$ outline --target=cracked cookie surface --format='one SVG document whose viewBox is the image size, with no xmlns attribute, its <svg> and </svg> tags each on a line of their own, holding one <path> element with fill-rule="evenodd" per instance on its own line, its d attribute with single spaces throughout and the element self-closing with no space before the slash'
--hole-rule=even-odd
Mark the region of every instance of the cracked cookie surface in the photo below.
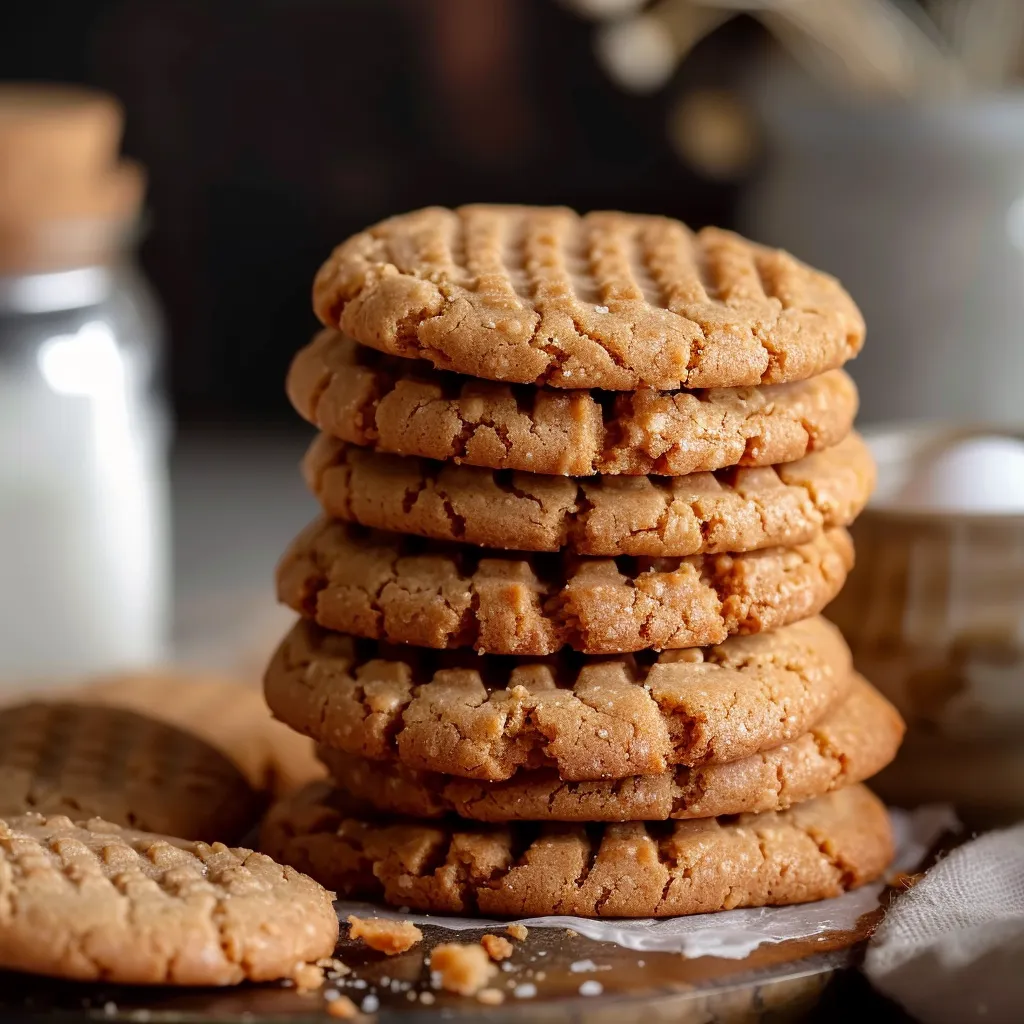
<svg viewBox="0 0 1024 1024">
<path fill-rule="evenodd" d="M 714 227 L 695 233 L 670 218 L 600 211 L 581 216 L 565 208 L 476 205 L 452 210 L 435 207 L 391 217 L 339 245 L 317 273 L 313 288 L 314 309 L 321 321 L 372 347 L 401 356 L 427 358 L 437 366 L 487 379 L 548 384 L 558 388 L 655 389 L 758 385 L 803 379 L 837 366 L 856 355 L 864 341 L 864 318 L 836 279 L 808 267 L 785 252 L 769 249 Z"/>
<path fill-rule="evenodd" d="M 281 643 L 268 668 L 264 685 L 266 700 L 277 718 L 322 744 L 372 760 L 395 760 L 411 768 L 498 782 L 523 769 L 552 768 L 566 781 L 664 774 L 673 766 L 729 762 L 798 738 L 845 698 L 853 682 L 850 653 L 837 628 L 817 617 L 769 633 L 731 639 L 715 647 L 601 658 L 564 652 L 547 658 L 517 659 L 383 645 L 324 630 L 301 619 Z"/>
<path fill-rule="evenodd" d="M 260 845 L 275 856 L 313 875 L 339 892 L 421 910 L 507 916 L 576 915 L 592 917 L 664 917 L 754 906 L 795 904 L 834 896 L 879 877 L 892 858 L 892 828 L 883 804 L 861 785 L 854 785 L 783 811 L 662 823 L 627 823 L 585 826 L 562 823 L 519 823 L 503 826 L 450 820 L 439 824 L 368 817 L 347 796 L 323 783 L 311 786 L 272 810 L 264 826 Z"/>
<path fill-rule="evenodd" d="M 330 893 L 308 877 L 260 853 L 124 830 L 98 819 L 74 822 L 65 816 L 27 815 L 0 820 L 0 967 L 71 979 L 132 984 L 224 985 L 289 977 L 301 963 L 332 955 L 339 931 Z"/>
<path fill-rule="evenodd" d="M 618 560 L 555 554 L 506 555 L 372 530 L 321 517 L 299 535 L 278 565 L 277 594 L 283 603 L 325 627 L 359 636 L 438 649 L 470 647 L 482 653 L 532 655 L 551 654 L 566 646 L 587 653 L 612 653 L 692 647 L 720 643 L 731 635 L 763 632 L 818 614 L 839 591 L 853 562 L 853 546 L 845 529 L 827 530 L 805 544 L 742 553 L 655 559 L 621 556 Z"/>
<path fill-rule="evenodd" d="M 508 473 L 408 457 L 383 455 L 321 434 L 314 440 L 302 464 L 307 483 L 328 515 L 374 528 L 492 548 L 531 551 L 569 550 L 588 555 L 688 556 L 693 554 L 736 552 L 809 542 L 824 528 L 849 525 L 866 504 L 875 483 L 875 467 L 866 444 L 855 434 L 827 450 L 775 467 L 738 468 L 678 477 L 603 477 L 574 479 L 530 473 Z"/>
<path fill-rule="evenodd" d="M 698 818 L 782 809 L 872 777 L 893 760 L 905 729 L 897 710 L 862 678 L 858 678 L 845 701 L 827 714 L 805 734 L 781 746 L 724 764 L 686 767 L 661 775 L 594 781 L 564 781 L 551 769 L 520 773 L 503 783 L 489 783 L 415 770 L 394 763 L 385 765 L 321 746 L 320 755 L 339 789 L 381 812 L 417 818 L 438 818 L 451 814 L 477 821 L 637 821 Z"/>
<path fill-rule="evenodd" d="M 59 701 L 32 703 L 0 709 L 0 816 L 32 812 L 103 818 L 115 824 L 192 839 L 236 841 L 257 822 L 264 803 L 235 764 L 206 741 L 178 727 L 128 709 Z"/>
<path fill-rule="evenodd" d="M 331 436 L 381 451 L 492 468 L 562 475 L 684 475 L 738 465 L 761 466 L 792 461 L 840 442 L 851 430 L 858 403 L 857 387 L 843 370 L 834 370 L 801 382 L 728 389 L 618 392 L 572 391 L 501 384 L 435 370 L 423 362 L 385 356 L 332 331 L 325 331 L 294 357 L 287 379 L 287 394 L 299 414 Z"/>
</svg>

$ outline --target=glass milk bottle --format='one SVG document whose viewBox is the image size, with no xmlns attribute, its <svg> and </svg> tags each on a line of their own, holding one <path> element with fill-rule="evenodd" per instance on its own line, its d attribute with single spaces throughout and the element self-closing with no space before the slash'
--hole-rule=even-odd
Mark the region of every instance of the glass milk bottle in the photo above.
<svg viewBox="0 0 1024 1024">
<path fill-rule="evenodd" d="M 83 90 L 48 86 L 0 87 L 0 618 L 0 690 L 153 664 L 163 656 L 169 616 L 169 542 L 165 412 L 155 388 L 160 341 L 159 317 L 149 289 L 131 261 L 143 189 L 141 169 L 117 159 L 121 112 L 110 98 Z"/>
</svg>

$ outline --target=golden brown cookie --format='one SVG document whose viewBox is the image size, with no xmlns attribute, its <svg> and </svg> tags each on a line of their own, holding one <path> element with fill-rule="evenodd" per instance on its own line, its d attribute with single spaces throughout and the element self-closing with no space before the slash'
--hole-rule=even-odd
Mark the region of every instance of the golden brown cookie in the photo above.
<svg viewBox="0 0 1024 1024">
<path fill-rule="evenodd" d="M 126 708 L 177 726 L 200 737 L 216 747 L 242 770 L 255 789 L 281 796 L 324 775 L 311 742 L 274 719 L 266 705 L 260 687 L 218 676 L 168 670 L 163 672 L 133 673 L 95 680 L 61 696 L 79 703 Z"/>
<path fill-rule="evenodd" d="M 795 462 L 772 467 L 731 469 L 679 477 L 602 477 L 575 479 L 528 473 L 507 473 L 412 458 L 379 454 L 320 434 L 303 460 L 307 482 L 327 514 L 369 527 L 493 548 L 538 551 L 570 550 L 587 555 L 680 557 L 710 553 L 738 552 L 808 542 L 824 528 L 849 525 L 864 506 L 874 486 L 875 468 L 868 448 L 857 435 Z"/>
<path fill-rule="evenodd" d="M 260 843 L 270 854 L 311 874 L 343 895 L 357 895 L 419 910 L 510 916 L 562 914 L 599 917 L 661 917 L 754 906 L 800 903 L 834 896 L 879 877 L 893 853 L 891 827 L 883 804 L 860 784 L 800 804 L 786 811 L 660 823 L 637 822 L 589 827 L 564 823 L 491 825 L 450 820 L 436 824 L 365 816 L 344 794 L 316 782 L 272 810 L 264 824 Z"/>
<path fill-rule="evenodd" d="M 263 803 L 234 763 L 198 736 L 132 711 L 111 707 L 94 707 L 64 702 L 25 704 L 0 710 L 0 817 L 35 811 L 44 814 L 104 818 L 118 825 L 190 839 L 231 841 L 239 838 L 257 822 Z"/>
<path fill-rule="evenodd" d="M 571 388 L 635 389 L 758 385 L 803 379 L 840 365 L 857 354 L 864 340 L 863 316 L 835 279 L 812 269 L 787 254 L 710 227 L 695 234 L 677 220 L 605 211 L 580 216 L 565 208 L 468 206 L 455 210 L 430 208 L 392 217 L 347 240 L 335 250 L 317 274 L 313 287 L 314 309 L 324 325 L 336 327 L 363 344 L 401 356 L 427 358 L 438 367 L 488 379 Z"/>
<path fill-rule="evenodd" d="M 426 363 L 385 356 L 327 330 L 296 355 L 287 378 L 287 393 L 299 414 L 331 436 L 383 452 L 412 455 L 491 468 L 566 475 L 684 475 L 737 465 L 752 466 L 789 462 L 837 443 L 849 433 L 857 410 L 858 394 L 851 378 L 839 369 L 800 382 L 740 388 L 662 392 L 648 389 L 632 392 L 571 391 L 502 384 L 435 370 Z"/>
<path fill-rule="evenodd" d="M 565 782 L 551 769 L 521 772 L 505 782 L 490 783 L 410 769 L 400 764 L 380 764 L 323 746 L 319 751 L 338 788 L 382 813 L 421 818 L 437 818 L 452 813 L 467 819 L 483 821 L 637 821 L 711 817 L 748 812 L 776 811 L 872 777 L 893 760 L 904 732 L 904 723 L 891 703 L 860 677 L 845 701 L 820 720 L 809 732 L 786 744 L 725 764 L 678 768 L 661 775 L 609 780 Z"/>
<path fill-rule="evenodd" d="M 796 739 L 845 698 L 853 681 L 849 652 L 836 627 L 818 617 L 766 634 L 732 639 L 713 648 L 599 658 L 565 652 L 548 658 L 518 659 L 382 645 L 323 630 L 308 621 L 300 621 L 284 640 L 269 666 L 264 686 L 268 703 L 278 719 L 323 744 L 372 760 L 396 760 L 411 768 L 491 781 L 508 779 L 521 769 L 554 768 L 566 781 L 664 774 L 675 764 L 698 765 L 731 761 Z"/>
<path fill-rule="evenodd" d="M 298 536 L 277 567 L 278 600 L 325 627 L 360 636 L 439 649 L 465 647 L 492 654 L 544 655 L 568 646 L 587 653 L 619 653 L 649 649 L 674 649 L 720 643 L 730 635 L 763 632 L 819 613 L 839 591 L 853 562 L 853 548 L 845 529 L 827 530 L 806 544 L 737 554 L 694 556 L 683 559 L 603 559 L 554 554 L 497 555 L 467 547 L 372 531 L 342 521 L 319 518 Z"/>
<path fill-rule="evenodd" d="M 223 985 L 290 977 L 304 962 L 332 955 L 339 927 L 329 893 L 308 877 L 250 850 L 182 841 L 123 829 L 98 819 L 74 822 L 66 817 L 30 815 L 0 820 L 0 967 L 57 977 L 130 984 Z"/>
</svg>

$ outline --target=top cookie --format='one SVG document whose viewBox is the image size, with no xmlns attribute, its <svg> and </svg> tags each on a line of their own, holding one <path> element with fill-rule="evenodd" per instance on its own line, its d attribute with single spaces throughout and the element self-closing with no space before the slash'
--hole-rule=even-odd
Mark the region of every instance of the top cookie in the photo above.
<svg viewBox="0 0 1024 1024">
<path fill-rule="evenodd" d="M 710 227 L 696 233 L 671 218 L 599 211 L 582 216 L 563 208 L 476 205 L 457 209 L 429 208 L 387 219 L 341 244 L 317 273 L 313 290 L 314 310 L 325 325 L 339 328 L 359 342 L 396 355 L 429 359 L 436 366 L 491 380 L 613 390 L 730 387 L 800 380 L 840 365 L 860 351 L 865 325 L 856 305 L 834 278 L 813 270 L 787 254 Z"/>
</svg>

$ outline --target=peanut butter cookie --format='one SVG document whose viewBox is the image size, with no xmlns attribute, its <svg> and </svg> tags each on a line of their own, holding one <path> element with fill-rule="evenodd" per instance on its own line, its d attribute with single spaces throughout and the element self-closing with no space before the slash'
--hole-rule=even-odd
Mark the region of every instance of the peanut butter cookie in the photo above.
<svg viewBox="0 0 1024 1024">
<path fill-rule="evenodd" d="M 856 434 L 826 450 L 775 467 L 737 468 L 677 477 L 622 477 L 568 478 L 521 472 L 509 473 L 406 457 L 382 455 L 320 434 L 303 460 L 307 483 L 328 515 L 374 528 L 492 548 L 537 551 L 570 550 L 580 554 L 670 556 L 749 551 L 767 547 L 809 542 L 824 528 L 849 525 L 865 505 L 876 482 L 874 464 L 868 448 Z"/>
<path fill-rule="evenodd" d="M 864 318 L 837 281 L 789 256 L 712 227 L 695 233 L 675 219 L 600 211 L 581 216 L 565 208 L 476 205 L 452 210 L 434 207 L 392 217 L 348 239 L 336 249 L 317 274 L 313 289 L 314 309 L 323 324 L 340 329 L 359 342 L 394 354 L 428 359 L 437 366 L 482 378 L 569 388 L 631 389 L 760 385 L 803 379 L 840 365 L 857 354 L 864 340 Z"/>
<path fill-rule="evenodd" d="M 282 643 L 268 668 L 264 691 L 273 713 L 289 726 L 328 746 L 372 760 L 395 761 L 414 769 L 492 781 L 508 779 L 521 769 L 553 768 L 564 780 L 593 780 L 664 774 L 677 764 L 692 766 L 732 761 L 797 739 L 846 697 L 853 683 L 849 651 L 836 627 L 817 617 L 765 634 L 733 638 L 716 647 L 600 658 L 566 652 L 545 658 L 515 659 L 383 645 L 324 630 L 301 620 Z"/>
<path fill-rule="evenodd" d="M 365 637 L 438 649 L 465 647 L 492 654 L 544 655 L 568 646 L 585 653 L 620 653 L 650 649 L 675 649 L 720 643 L 731 635 L 764 632 L 817 614 L 836 596 L 853 564 L 853 546 L 845 529 L 827 530 L 805 544 L 743 553 L 656 559 L 621 557 L 616 560 L 553 554 L 506 555 L 387 533 L 374 532 L 339 520 L 318 519 L 299 535 L 278 566 L 277 577 L 278 600 L 325 627 Z"/>
<path fill-rule="evenodd" d="M 872 777 L 895 758 L 905 727 L 894 707 L 863 679 L 858 679 L 847 699 L 796 740 L 729 763 L 677 768 L 666 774 L 594 781 L 563 781 L 552 768 L 521 772 L 505 782 L 490 783 L 410 769 L 396 763 L 382 764 L 322 746 L 319 751 L 339 788 L 382 812 L 418 818 L 437 818 L 453 813 L 465 819 L 484 821 L 635 821 L 696 818 L 782 809 Z"/>
<path fill-rule="evenodd" d="M 632 392 L 572 391 L 495 383 L 435 370 L 424 362 L 385 356 L 328 330 L 296 355 L 288 375 L 286 391 L 299 414 L 331 436 L 382 451 L 493 468 L 565 475 L 682 475 L 738 465 L 759 466 L 792 461 L 837 443 L 850 433 L 859 398 L 852 379 L 839 369 L 800 382 L 739 388 Z"/>
<path fill-rule="evenodd" d="M 894 852 L 891 827 L 883 804 L 861 785 L 851 786 L 784 811 L 660 823 L 635 822 L 588 827 L 564 823 L 492 825 L 449 820 L 439 824 L 368 817 L 353 806 L 349 796 L 316 782 L 270 812 L 260 841 L 266 851 L 339 891 L 421 910 L 507 916 L 576 915 L 592 917 L 663 917 L 755 906 L 802 903 L 834 896 L 879 877 Z"/>
</svg>

